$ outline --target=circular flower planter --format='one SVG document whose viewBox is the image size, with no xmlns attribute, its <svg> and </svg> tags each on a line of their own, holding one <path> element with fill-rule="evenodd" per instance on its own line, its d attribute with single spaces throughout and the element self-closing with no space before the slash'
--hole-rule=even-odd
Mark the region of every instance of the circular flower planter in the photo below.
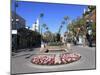
<svg viewBox="0 0 100 75">
<path fill-rule="evenodd" d="M 62 53 L 64 54 L 59 54 L 59 56 L 55 54 L 51 55 L 39 55 L 33 56 L 32 60 L 30 61 L 34 64 L 45 65 L 51 65 L 64 64 L 70 63 L 78 60 L 81 58 L 80 54 L 70 53 Z"/>
<path fill-rule="evenodd" d="M 66 54 L 62 54 L 60 55 L 61 63 L 64 64 L 69 63 L 79 60 L 81 56 L 79 54 L 71 53 L 73 54 L 64 53 Z"/>
<path fill-rule="evenodd" d="M 31 61 L 32 63 L 36 64 L 49 65 L 54 64 L 55 60 L 55 55 L 50 56 L 46 55 L 37 55 L 33 57 Z"/>
</svg>

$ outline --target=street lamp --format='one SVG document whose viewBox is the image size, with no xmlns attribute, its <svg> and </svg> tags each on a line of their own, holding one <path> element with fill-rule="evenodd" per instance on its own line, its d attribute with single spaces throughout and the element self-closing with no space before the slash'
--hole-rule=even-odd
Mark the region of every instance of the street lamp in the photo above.
<svg viewBox="0 0 100 75">
<path fill-rule="evenodd" d="M 92 32 L 93 34 L 92 30 L 92 26 L 93 20 L 87 20 L 86 23 L 87 34 L 87 36 L 88 34 L 87 39 L 89 43 L 89 46 L 92 47 Z"/>
<path fill-rule="evenodd" d="M 92 26 L 93 20 L 87 20 L 86 23 L 86 28 L 88 32 L 89 30 L 88 34 L 91 35 L 92 33 Z M 91 30 L 91 34 L 90 32 Z"/>
<path fill-rule="evenodd" d="M 18 35 L 17 27 L 17 23 L 19 20 L 18 18 L 17 20 L 16 13 L 16 9 L 18 6 L 18 4 L 16 0 L 15 0 L 14 5 L 15 14 L 13 20 L 12 18 L 12 23 L 13 23 L 15 27 L 16 28 L 12 29 L 12 41 L 13 39 L 12 43 L 13 41 L 12 46 L 14 43 L 14 49 L 16 53 L 17 49 L 17 33 Z"/>
</svg>

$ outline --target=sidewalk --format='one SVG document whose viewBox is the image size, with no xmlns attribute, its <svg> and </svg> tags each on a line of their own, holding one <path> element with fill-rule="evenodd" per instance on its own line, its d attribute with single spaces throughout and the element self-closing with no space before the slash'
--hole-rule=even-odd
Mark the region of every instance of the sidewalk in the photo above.
<svg viewBox="0 0 100 75">
<path fill-rule="evenodd" d="M 13 52 L 12 53 L 13 57 L 16 57 L 29 55 L 33 54 L 33 52 L 36 53 L 41 49 L 39 48 L 30 48 L 32 49 L 26 48 L 28 49 L 18 49 L 21 51 L 17 53 Z"/>
<path fill-rule="evenodd" d="M 76 45 L 79 47 L 89 48 L 97 48 L 95 46 L 91 47 L 89 47 L 87 44 L 86 46 L 80 45 Z"/>
</svg>

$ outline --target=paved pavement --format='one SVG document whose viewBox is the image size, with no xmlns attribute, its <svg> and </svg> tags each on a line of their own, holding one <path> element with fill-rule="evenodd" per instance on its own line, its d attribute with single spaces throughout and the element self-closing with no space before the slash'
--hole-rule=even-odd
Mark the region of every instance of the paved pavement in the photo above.
<svg viewBox="0 0 100 75">
<path fill-rule="evenodd" d="M 12 68 L 11 66 L 12 70 L 13 75 L 15 73 L 30 73 L 43 72 L 58 71 L 62 71 L 66 70 L 66 71 L 70 70 L 74 70 L 87 69 L 95 69 L 95 56 L 96 56 L 95 54 L 96 50 L 95 52 L 95 47 L 90 48 L 90 47 L 75 46 L 72 46 L 72 50 L 71 51 L 73 52 L 80 53 L 82 57 L 81 58 L 81 59 L 75 62 L 69 64 L 57 65 L 48 66 L 44 65 L 37 65 L 33 64 L 30 62 L 32 57 L 32 55 L 41 53 L 38 51 L 40 51 L 39 48 L 32 49 L 34 50 L 32 51 L 27 51 L 27 50 L 24 52 L 20 52 L 20 53 L 15 55 L 15 56 L 12 57 L 12 62 L 11 60 L 12 66 L 11 64 Z"/>
</svg>

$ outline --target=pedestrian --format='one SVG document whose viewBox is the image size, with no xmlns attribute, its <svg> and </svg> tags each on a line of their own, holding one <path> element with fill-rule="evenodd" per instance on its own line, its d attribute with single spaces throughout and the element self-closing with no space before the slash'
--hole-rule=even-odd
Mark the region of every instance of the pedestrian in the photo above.
<svg viewBox="0 0 100 75">
<path fill-rule="evenodd" d="M 73 41 L 74 43 L 75 46 L 77 43 L 76 44 L 77 40 L 75 36 L 74 37 Z"/>
<path fill-rule="evenodd" d="M 84 47 L 86 42 L 84 41 L 86 41 L 86 37 L 87 36 L 83 35 L 83 47 Z"/>
</svg>

